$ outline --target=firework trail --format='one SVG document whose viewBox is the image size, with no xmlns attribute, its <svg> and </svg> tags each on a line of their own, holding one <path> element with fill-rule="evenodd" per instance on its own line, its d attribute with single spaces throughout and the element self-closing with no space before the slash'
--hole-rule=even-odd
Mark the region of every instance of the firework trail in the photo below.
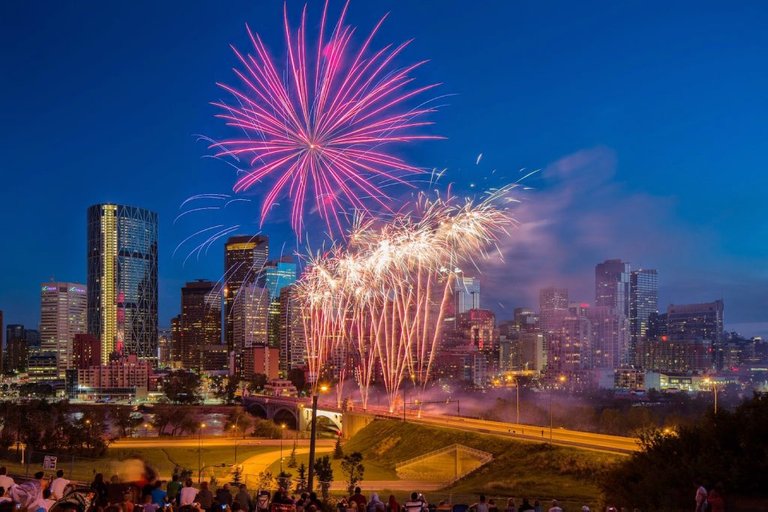
<svg viewBox="0 0 768 512">
<path fill-rule="evenodd" d="M 225 140 L 213 144 L 218 157 L 229 156 L 248 167 L 235 183 L 234 192 L 242 192 L 262 182 L 267 186 L 261 208 L 262 224 L 277 200 L 287 195 L 291 204 L 291 226 L 301 239 L 306 207 L 310 206 L 325 221 L 330 233 L 343 231 L 341 215 L 349 208 L 369 212 L 369 205 L 389 211 L 391 199 L 384 189 L 392 184 L 405 183 L 410 175 L 421 174 L 422 170 L 393 155 L 389 150 L 392 145 L 437 137 L 419 134 L 419 129 L 432 123 L 423 118 L 435 108 L 424 105 L 409 109 L 405 104 L 439 84 L 412 88 L 412 72 L 426 62 L 422 61 L 402 68 L 395 68 L 393 63 L 411 41 L 373 50 L 372 41 L 386 16 L 380 20 L 361 46 L 356 48 L 352 41 L 355 29 L 345 24 L 346 4 L 332 29 L 329 23 L 326 1 L 315 48 L 307 42 L 306 5 L 297 30 L 290 27 L 287 10 L 284 6 L 284 32 L 287 49 L 286 69 L 277 65 L 260 37 L 247 28 L 255 54 L 245 54 L 232 47 L 242 67 L 233 71 L 241 82 L 240 88 L 218 83 L 235 101 L 213 103 L 224 111 L 217 116 L 244 132 L 244 137 Z"/>
<path fill-rule="evenodd" d="M 390 410 L 396 401 L 402 382 L 407 379 L 424 386 L 428 383 L 441 336 L 445 315 L 459 267 L 477 264 L 514 222 L 507 205 L 514 200 L 509 193 L 518 185 L 514 184 L 488 194 L 482 201 L 459 201 L 452 197 L 431 198 L 421 193 L 410 211 L 400 212 L 385 222 L 361 214 L 350 231 L 346 248 L 338 247 L 310 259 L 307 271 L 298 283 L 301 304 L 304 309 L 308 359 L 311 377 L 319 375 L 331 350 L 344 344 L 353 352 L 356 363 L 355 373 L 364 409 L 368 404 L 369 387 L 375 376 L 380 376 L 387 393 Z"/>
</svg>

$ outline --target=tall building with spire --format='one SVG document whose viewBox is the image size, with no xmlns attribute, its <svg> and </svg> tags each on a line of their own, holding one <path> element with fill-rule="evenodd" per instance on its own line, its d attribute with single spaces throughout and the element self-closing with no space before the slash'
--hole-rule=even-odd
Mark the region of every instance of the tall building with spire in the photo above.
<svg viewBox="0 0 768 512">
<path fill-rule="evenodd" d="M 137 207 L 107 203 L 90 206 L 87 213 L 87 273 L 88 333 L 98 337 L 101 343 L 101 362 L 107 362 L 113 353 L 132 354 L 153 364 L 157 362 L 158 303 L 158 219 L 156 213 Z"/>
<path fill-rule="evenodd" d="M 242 287 L 256 283 L 261 279 L 262 273 L 269 256 L 269 238 L 264 235 L 241 235 L 230 237 L 225 244 L 224 295 L 224 313 L 225 341 L 233 367 L 230 368 L 230 373 L 242 376 L 243 370 L 243 354 L 244 340 L 236 340 L 234 324 L 235 320 L 234 313 L 235 303 L 240 300 L 240 291 Z"/>
</svg>

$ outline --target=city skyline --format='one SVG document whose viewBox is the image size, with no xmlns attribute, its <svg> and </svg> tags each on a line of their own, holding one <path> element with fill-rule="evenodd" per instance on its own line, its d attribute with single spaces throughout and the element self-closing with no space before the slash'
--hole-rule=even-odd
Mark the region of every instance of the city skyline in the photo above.
<svg viewBox="0 0 768 512">
<path fill-rule="evenodd" d="M 663 21 L 640 16 L 604 55 L 604 64 L 579 68 L 592 44 L 603 44 L 605 35 L 589 33 L 594 26 L 626 28 L 631 10 L 617 6 L 600 13 L 575 12 L 564 6 L 551 22 L 561 32 L 538 31 L 543 14 L 533 9 L 498 4 L 499 16 L 490 16 L 482 6 L 444 6 L 442 20 L 425 23 L 436 3 L 414 6 L 391 2 L 373 14 L 354 2 L 349 12 L 353 22 L 365 25 L 388 9 L 397 22 L 385 27 L 387 37 L 416 36 L 411 56 L 432 58 L 422 73 L 444 80 L 448 106 L 437 117 L 438 132 L 450 139 L 410 151 L 418 165 L 448 169 L 445 177 L 464 192 L 518 176 L 518 168 L 540 169 L 518 215 L 524 223 L 502 248 L 506 263 L 490 262 L 481 278 L 484 304 L 501 319 L 511 317 L 514 306 L 534 307 L 539 288 L 548 285 L 569 288 L 571 297 L 592 301 L 590 272 L 597 262 L 614 257 L 659 272 L 659 309 L 671 303 L 699 303 L 724 298 L 726 325 L 766 322 L 768 285 L 760 267 L 768 253 L 757 204 L 767 178 L 758 172 L 764 158 L 757 150 L 763 129 L 746 118 L 764 104 L 756 99 L 766 83 L 765 75 L 747 64 L 767 47 L 765 36 L 747 28 L 736 30 L 729 20 L 761 25 L 766 13 L 704 9 L 694 14 L 677 5 Z M 160 326 L 167 327 L 178 308 L 181 287 L 186 280 L 221 278 L 221 243 L 183 267 L 181 257 L 172 258 L 173 248 L 191 232 L 188 224 L 174 222 L 181 201 L 196 192 L 225 192 L 229 179 L 223 165 L 200 157 L 208 152 L 191 134 L 219 135 L 205 102 L 219 98 L 213 83 L 234 61 L 227 47 L 233 33 L 242 35 L 245 21 L 279 42 L 280 5 L 231 4 L 216 13 L 193 11 L 180 14 L 189 28 L 206 20 L 200 43 L 182 32 L 179 47 L 157 44 L 166 34 L 140 16 L 148 4 L 127 12 L 116 28 L 141 27 L 142 35 L 131 54 L 107 28 L 96 26 L 115 7 L 102 6 L 89 13 L 55 7 L 38 24 L 39 6 L 3 7 L 3 37 L 14 37 L 18 55 L 8 55 L 15 78 L 2 85 L 6 96 L 20 99 L 10 106 L 3 140 L 8 146 L 8 191 L 2 207 L 5 234 L 26 250 L 4 252 L 0 262 L 8 270 L 0 283 L 0 304 L 6 322 L 36 328 L 39 315 L 37 285 L 51 276 L 62 281 L 86 282 L 84 210 L 91 204 L 113 201 L 159 212 Z M 49 171 L 26 158 L 37 150 L 29 141 L 40 138 L 36 124 L 49 107 L 74 124 L 72 131 L 51 120 L 64 140 L 44 149 L 39 160 L 61 159 L 64 177 L 47 175 L 33 186 L 29 180 Z M 684 42 L 690 38 L 707 48 L 696 28 L 730 42 L 746 40 L 754 44 L 720 48 L 728 54 L 712 68 Z M 88 106 L 93 100 L 102 112 L 116 107 L 115 95 L 128 104 L 118 110 L 128 113 L 101 135 Z M 295 243 L 284 222 L 264 225 L 275 253 L 292 254 Z M 122 65 L 132 74 L 158 76 L 153 87 L 132 79 L 127 91 L 115 81 Z M 83 19 L 94 39 L 64 38 L 73 16 Z M 490 55 L 479 57 L 448 36 L 454 33 L 477 39 Z M 657 46 L 640 50 L 632 42 L 657 31 L 669 50 L 660 55 Z M 58 88 L 43 87 L 57 65 L 84 70 L 64 76 Z M 493 47 L 494 33 L 510 23 L 521 39 Z M 170 101 L 177 98 L 183 114 L 145 117 Z M 35 52 L 43 66 L 55 64 L 50 72 L 22 63 L 28 52 Z M 159 25 L 180 13 L 160 5 L 155 12 Z M 129 172 L 137 177 L 118 190 L 111 178 Z M 182 66 L 176 79 L 160 66 L 169 59 Z M 240 205 L 239 216 L 255 219 L 256 206 Z M 118 53 L 118 60 L 93 48 L 93 41 Z M 624 66 L 619 56 L 628 55 L 646 67 Z M 518 99 L 533 91 L 541 93 L 528 107 Z M 724 170 L 739 168 L 738 178 L 723 179 Z M 215 16 L 226 28 L 210 29 L 209 16 Z M 177 97 L 177 85 L 189 82 L 189 92 Z M 559 70 L 569 78 L 560 86 L 553 79 Z M 28 200 L 31 189 L 40 194 L 40 204 Z M 560 55 L 564 40 L 579 42 Z M 91 87 L 96 76 L 104 78 L 106 87 Z M 50 209 L 55 194 L 69 198 Z M 471 81 L 459 77 L 464 69 L 476 74 Z M 86 152 L 81 140 L 91 140 L 96 149 Z M 258 233 L 255 221 L 241 232 Z M 36 27 L 27 34 L 19 34 L 19 27 Z M 726 76 L 742 77 L 738 86 Z M 676 34 L 681 19 L 689 24 Z M 217 190 L 207 190 L 213 176 Z M 163 47 L 157 55 L 144 51 Z M 596 41 L 581 40 L 586 32 Z M 675 70 L 681 60 L 689 66 Z"/>
</svg>

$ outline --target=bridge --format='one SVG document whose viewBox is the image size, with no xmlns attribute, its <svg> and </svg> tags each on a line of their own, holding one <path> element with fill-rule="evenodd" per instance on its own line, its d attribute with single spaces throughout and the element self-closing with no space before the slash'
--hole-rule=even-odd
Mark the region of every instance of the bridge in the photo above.
<svg viewBox="0 0 768 512">
<path fill-rule="evenodd" d="M 309 432 L 311 425 L 311 399 L 304 398 L 281 397 L 261 395 L 250 395 L 243 400 L 243 407 L 254 416 L 271 420 L 278 424 L 285 424 L 288 428 L 303 432 Z M 317 408 L 318 428 L 327 431 L 331 431 L 337 434 L 343 431 L 343 415 L 341 410 L 325 406 Z"/>
</svg>

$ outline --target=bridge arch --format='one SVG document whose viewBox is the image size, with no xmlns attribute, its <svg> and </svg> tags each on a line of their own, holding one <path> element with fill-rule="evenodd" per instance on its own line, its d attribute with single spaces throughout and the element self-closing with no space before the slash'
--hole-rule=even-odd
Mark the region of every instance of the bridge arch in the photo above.
<svg viewBox="0 0 768 512">
<path fill-rule="evenodd" d="M 256 417 L 266 419 L 270 417 L 266 408 L 257 402 L 252 402 L 246 407 L 247 412 Z"/>
<path fill-rule="evenodd" d="M 285 407 L 282 407 L 275 409 L 272 418 L 273 422 L 279 425 L 285 424 L 288 429 L 294 430 L 298 428 L 298 418 L 295 410 L 290 409 Z"/>
</svg>

